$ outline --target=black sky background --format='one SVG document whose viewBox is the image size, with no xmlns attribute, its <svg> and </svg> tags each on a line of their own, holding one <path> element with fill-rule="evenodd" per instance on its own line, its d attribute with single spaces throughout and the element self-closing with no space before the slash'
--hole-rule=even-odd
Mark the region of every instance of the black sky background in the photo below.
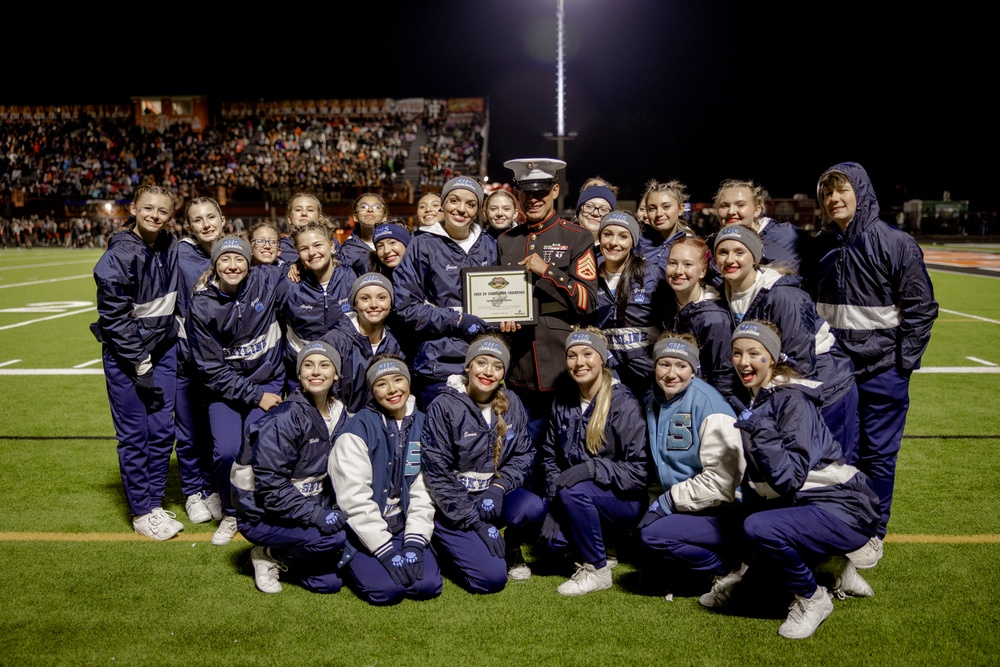
<svg viewBox="0 0 1000 667">
<path fill-rule="evenodd" d="M 813 196 L 818 175 L 834 163 L 851 159 L 867 167 L 884 210 L 910 199 L 940 199 L 946 189 L 954 199 L 969 199 L 972 210 L 998 210 L 994 195 L 998 181 L 996 112 L 998 49 L 987 12 L 954 5 L 843 2 L 747 3 L 728 0 L 565 0 L 566 131 L 577 135 L 565 145 L 571 203 L 583 179 L 598 174 L 620 186 L 622 199 L 636 199 L 647 180 L 677 178 L 687 184 L 694 201 L 708 201 L 723 178 L 753 178 L 776 197 Z M 509 181 L 504 159 L 556 155 L 556 144 L 542 135 L 556 132 L 556 0 L 440 0 L 433 2 L 204 7 L 130 6 L 119 14 L 89 6 L 56 15 L 41 30 L 8 24 L 6 76 L 0 92 L 2 103 L 126 102 L 138 95 L 200 94 L 215 100 L 444 97 L 487 97 L 490 108 L 489 176 Z"/>
</svg>

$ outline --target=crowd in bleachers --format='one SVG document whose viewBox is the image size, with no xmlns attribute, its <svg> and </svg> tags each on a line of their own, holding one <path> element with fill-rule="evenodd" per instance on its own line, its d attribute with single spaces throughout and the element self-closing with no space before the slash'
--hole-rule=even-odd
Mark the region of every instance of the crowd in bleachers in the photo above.
<svg viewBox="0 0 1000 667">
<path fill-rule="evenodd" d="M 214 123 L 200 131 L 180 122 L 153 130 L 135 124 L 130 108 L 122 105 L 75 105 L 63 107 L 0 107 L 2 158 L 0 162 L 0 202 L 58 197 L 72 199 L 131 199 L 135 187 L 142 184 L 166 185 L 182 195 L 218 194 L 222 187 L 230 198 L 284 202 L 293 191 L 306 190 L 327 196 L 331 200 L 352 199 L 359 189 L 382 190 L 402 187 L 409 198 L 414 188 L 439 187 L 454 174 L 474 171 L 481 160 L 483 146 L 482 113 L 442 114 L 443 101 L 425 104 L 423 113 L 404 108 L 377 107 L 374 101 L 357 100 L 331 103 L 277 102 L 256 104 L 227 104 Z M 404 174 L 410 149 L 418 149 L 420 174 Z M 427 143 L 414 147 L 422 128 Z"/>
</svg>

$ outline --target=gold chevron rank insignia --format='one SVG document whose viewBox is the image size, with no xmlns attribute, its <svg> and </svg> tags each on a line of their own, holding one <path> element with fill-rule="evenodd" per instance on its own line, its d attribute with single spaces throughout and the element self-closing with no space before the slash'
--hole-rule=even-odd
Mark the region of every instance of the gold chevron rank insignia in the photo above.
<svg viewBox="0 0 1000 667">
<path fill-rule="evenodd" d="M 597 270 L 595 258 L 592 252 L 588 252 L 578 259 L 576 266 L 576 274 L 586 280 L 596 280 L 597 276 Z"/>
</svg>

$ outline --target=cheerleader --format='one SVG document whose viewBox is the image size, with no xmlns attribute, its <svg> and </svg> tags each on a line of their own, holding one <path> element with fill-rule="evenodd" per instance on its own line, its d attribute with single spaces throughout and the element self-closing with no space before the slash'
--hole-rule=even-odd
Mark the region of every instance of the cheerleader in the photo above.
<svg viewBox="0 0 1000 667">
<path fill-rule="evenodd" d="M 654 388 L 644 407 L 651 454 L 651 506 L 638 525 L 640 541 L 647 553 L 646 574 L 661 572 L 682 578 L 692 571 L 723 577 L 741 563 L 742 554 L 738 551 L 741 515 L 736 506 L 745 467 L 741 438 L 735 426 L 736 415 L 724 397 L 713 387 L 698 377 L 700 354 L 694 335 L 665 332 L 654 346 Z"/>
<path fill-rule="evenodd" d="M 845 452 L 853 451 L 858 437 L 858 391 L 853 372 L 853 364 L 835 337 L 826 321 L 818 314 L 815 304 L 803 288 L 801 277 L 759 264 L 763 256 L 763 245 L 755 231 L 743 225 L 729 225 L 718 232 L 715 239 L 715 260 L 724 280 L 725 295 L 734 327 L 744 319 L 768 320 L 781 330 L 782 348 L 789 362 L 803 376 L 822 383 L 821 392 L 824 419 Z"/>
<path fill-rule="evenodd" d="M 643 399 L 648 393 L 653 374 L 652 345 L 661 332 L 662 317 L 670 310 L 662 302 L 662 274 L 650 269 L 635 247 L 641 234 L 638 222 L 629 212 L 617 210 L 605 215 L 599 225 L 598 237 L 601 256 L 598 267 L 598 300 L 594 324 L 604 332 L 614 362 L 613 371 L 637 398 Z"/>
<path fill-rule="evenodd" d="M 833 611 L 831 594 L 870 597 L 874 592 L 845 555 L 869 542 L 879 525 L 879 501 L 869 479 L 855 467 L 845 463 L 842 448 L 829 431 L 819 409 L 817 383 L 806 380 L 782 361 L 782 334 L 771 322 L 746 320 L 735 329 L 732 339 L 733 366 L 752 397 L 748 409 L 741 413 L 735 426 L 742 431 L 747 491 L 743 496 L 748 515 L 742 527 L 754 563 L 773 573 L 782 589 L 794 595 L 787 618 L 777 630 L 780 637 L 799 639 L 808 638 Z M 711 591 L 700 598 L 699 603 L 713 608 L 726 603 L 747 568 L 742 568 L 716 580 Z M 832 574 L 831 590 L 818 584 L 814 568 Z"/>
<path fill-rule="evenodd" d="M 90 328 L 102 345 L 102 359 L 111 413 L 116 432 L 119 466 L 134 532 L 156 540 L 170 539 L 183 529 L 183 524 L 162 507 L 170 458 L 175 440 L 174 407 L 176 390 L 178 325 L 175 316 L 178 286 L 176 238 L 166 229 L 174 214 L 173 196 L 167 189 L 157 186 L 139 186 L 130 208 L 131 218 L 124 229 L 110 237 L 107 248 L 95 266 L 93 273 L 97 289 L 98 320 Z"/>
<path fill-rule="evenodd" d="M 483 196 L 483 188 L 474 178 L 459 176 L 448 181 L 442 191 L 444 222 L 429 227 L 414 238 L 393 275 L 398 314 L 405 324 L 413 329 L 418 342 L 412 365 L 418 405 L 424 410 L 443 387 L 450 376 L 461 373 L 470 340 L 491 327 L 480 318 L 463 311 L 463 267 L 495 266 L 497 262 L 497 244 L 477 223 Z"/>
<path fill-rule="evenodd" d="M 748 396 L 732 369 L 731 352 L 729 343 L 734 325 L 727 306 L 717 290 L 706 282 L 711 260 L 711 251 L 705 241 L 698 237 L 690 236 L 677 239 L 670 248 L 666 271 L 666 281 L 673 293 L 674 311 L 672 322 L 668 321 L 668 329 L 681 333 L 690 333 L 697 339 L 699 349 L 700 377 L 713 386 L 731 402 L 745 406 Z"/>
<path fill-rule="evenodd" d="M 487 335 L 476 339 L 469 345 L 463 374 L 450 377 L 447 386 L 429 406 L 423 429 L 423 459 L 426 481 L 437 510 L 433 539 L 436 553 L 452 566 L 461 585 L 472 593 L 493 593 L 503 589 L 508 579 L 527 580 L 532 573 L 522 558 L 520 538 L 514 535 L 530 524 L 536 531 L 546 513 L 542 498 L 524 488 L 535 459 L 535 449 L 529 437 L 525 412 L 517 396 L 501 386 L 511 356 L 506 343 L 496 336 Z M 500 530 L 506 526 L 505 535 L 501 537 Z"/>
<path fill-rule="evenodd" d="M 343 433 L 337 437 L 329 461 L 328 471 L 339 507 L 345 514 L 349 532 L 338 566 L 346 583 L 360 598 L 373 605 L 394 605 L 406 598 L 421 600 L 439 596 L 443 582 L 434 552 L 429 546 L 434 526 L 434 506 L 426 486 L 421 460 L 421 435 L 424 417 L 410 393 L 410 374 L 405 362 L 392 355 L 381 355 L 373 359 L 365 375 L 374 401 L 351 419 Z"/>
<path fill-rule="evenodd" d="M 310 223 L 293 231 L 292 238 L 298 253 L 299 279 L 285 282 L 285 296 L 280 316 L 285 329 L 286 371 L 286 393 L 294 390 L 297 385 L 295 366 L 297 355 L 307 341 L 318 340 L 333 328 L 336 322 L 343 318 L 345 310 L 349 309 L 348 301 L 352 285 L 357 276 L 351 269 L 341 265 L 335 254 L 334 243 L 329 229 L 324 223 Z"/>
<path fill-rule="evenodd" d="M 251 555 L 256 587 L 266 594 L 282 591 L 281 576 L 299 583 L 309 591 L 331 594 L 340 590 L 342 581 L 334 566 L 345 542 L 344 513 L 337 509 L 327 471 L 329 455 L 335 438 L 347 424 L 348 412 L 332 390 L 341 369 L 339 353 L 326 343 L 313 342 L 305 345 L 297 357 L 296 372 L 300 386 L 281 403 L 248 427 L 247 436 L 231 470 L 231 481 L 236 505 L 238 530 L 254 545 Z"/>
<path fill-rule="evenodd" d="M 237 236 L 225 236 L 213 244 L 211 269 L 200 279 L 193 293 L 190 316 L 186 322 L 188 339 L 207 394 L 209 422 L 213 443 L 213 468 L 222 503 L 223 517 L 211 541 L 217 547 L 229 543 L 237 531 L 236 511 L 231 498 L 229 479 L 232 465 L 242 446 L 246 427 L 281 402 L 281 394 L 284 383 L 284 348 L 278 316 L 282 306 L 287 279 L 283 268 L 272 265 L 250 266 L 251 249 L 247 240 Z"/>
<path fill-rule="evenodd" d="M 179 242 L 177 247 L 179 276 L 178 301 L 179 330 L 178 335 L 178 370 L 175 406 L 176 451 L 181 489 L 186 498 L 185 508 L 189 518 L 194 524 L 222 519 L 221 501 L 212 472 L 211 455 L 212 448 L 203 387 L 186 337 L 185 322 L 188 316 L 194 287 L 200 277 L 210 268 L 212 244 L 223 235 L 226 221 L 217 202 L 208 196 L 189 200 L 185 210 L 186 227 L 189 234 Z"/>
<path fill-rule="evenodd" d="M 359 277 L 353 282 L 349 298 L 352 310 L 336 321 L 331 330 L 322 337 L 322 341 L 329 344 L 338 351 L 343 362 L 343 371 L 336 386 L 338 394 L 350 413 L 357 413 L 370 402 L 372 396 L 364 375 L 373 357 L 384 354 L 401 355 L 400 344 L 386 323 L 392 310 L 394 291 L 392 283 L 385 276 L 378 273 L 369 273 Z"/>
<path fill-rule="evenodd" d="M 642 407 L 625 385 L 614 379 L 606 364 L 608 353 L 607 343 L 598 328 L 587 327 L 571 332 L 565 343 L 566 373 L 553 401 L 552 414 L 543 448 L 543 461 L 548 509 L 541 531 L 542 545 L 551 551 L 560 551 L 569 546 L 578 560 L 576 572 L 556 589 L 561 595 L 576 596 L 610 588 L 612 584 L 611 569 L 616 562 L 608 561 L 605 544 L 605 529 L 629 532 L 647 507 L 647 468 L 649 455 Z"/>
</svg>

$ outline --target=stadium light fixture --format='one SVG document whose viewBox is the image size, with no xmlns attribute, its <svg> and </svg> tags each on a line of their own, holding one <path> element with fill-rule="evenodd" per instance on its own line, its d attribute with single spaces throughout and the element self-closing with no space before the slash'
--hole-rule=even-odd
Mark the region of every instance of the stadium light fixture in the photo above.
<svg viewBox="0 0 1000 667">
<path fill-rule="evenodd" d="M 565 133 L 565 32 L 564 28 L 565 10 L 565 0 L 557 0 L 557 64 L 556 87 L 556 134 L 544 133 L 546 138 L 556 141 L 557 147 L 557 159 L 565 161 L 565 141 L 575 137 L 576 133 Z M 566 192 L 568 185 L 565 175 L 567 168 L 559 172 L 558 179 L 560 189 L 557 201 L 557 211 L 562 212 L 564 208 Z"/>
</svg>

